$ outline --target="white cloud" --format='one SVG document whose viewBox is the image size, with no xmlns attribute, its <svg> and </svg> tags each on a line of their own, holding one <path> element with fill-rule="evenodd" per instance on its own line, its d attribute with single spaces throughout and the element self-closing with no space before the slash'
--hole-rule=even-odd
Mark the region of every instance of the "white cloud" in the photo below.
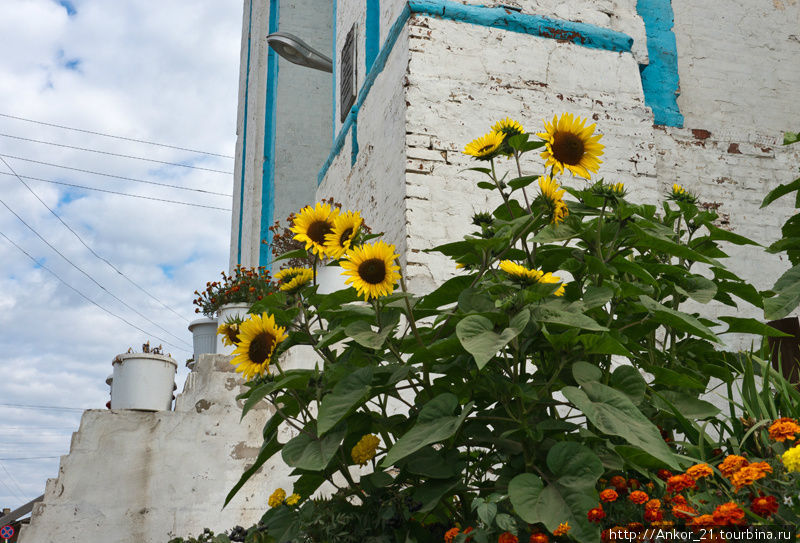
<svg viewBox="0 0 800 543">
<path fill-rule="evenodd" d="M 155 4 L 133 0 L 102 1 L 4 0 L 0 31 L 5 45 L 0 51 L 0 113 L 37 120 L 230 155 L 234 148 L 241 20 L 241 0 L 166 0 Z M 1 204 L 0 231 L 92 300 L 150 333 L 144 335 L 83 299 L 0 237 L 0 404 L 102 408 L 109 397 L 105 377 L 112 372 L 112 357 L 157 336 L 180 345 L 169 333 L 191 344 L 187 324 L 95 257 L 13 176 L 0 175 L 0 198 L 61 252 L 115 295 L 168 331 L 164 332 L 120 304 L 46 246 Z M 192 294 L 226 267 L 230 232 L 230 213 L 118 196 L 25 179 L 32 189 L 72 227 L 92 248 L 161 301 L 189 319 L 193 319 Z M 81 412 L 0 407 L 0 430 L 5 438 L 0 446 L 0 476 L 9 484 L 0 486 L 0 505 L 11 508 L 42 493 L 46 479 L 57 475 L 58 459 L 2 460 L 12 458 L 52 457 L 68 453 L 70 434 L 76 430 Z M 233 176 L 70 149 L 0 136 L 0 153 L 87 170 L 230 194 Z M 4 134 L 227 171 L 234 169 L 232 160 L 113 139 L 0 117 L 0 134 Z M 147 196 L 229 208 L 230 198 L 99 176 L 6 157 L 17 174 Z M 181 367 L 189 354 L 167 345 Z M 72 16 L 64 5 L 75 7 Z M 0 173 L 8 171 L 0 161 Z"/>
</svg>

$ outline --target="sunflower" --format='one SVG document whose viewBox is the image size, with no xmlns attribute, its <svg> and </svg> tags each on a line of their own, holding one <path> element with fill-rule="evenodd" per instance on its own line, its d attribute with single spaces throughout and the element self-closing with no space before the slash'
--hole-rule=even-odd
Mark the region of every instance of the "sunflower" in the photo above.
<svg viewBox="0 0 800 543">
<path fill-rule="evenodd" d="M 565 190 L 560 188 L 556 181 L 545 175 L 539 178 L 539 184 L 541 195 L 547 204 L 550 211 L 551 220 L 551 224 L 556 224 L 563 221 L 569 214 L 568 208 L 563 199 Z"/>
<path fill-rule="evenodd" d="M 497 132 L 491 132 L 468 143 L 465 147 L 464 153 L 472 156 L 478 159 L 487 160 L 494 157 L 498 149 L 504 141 L 504 134 Z"/>
<path fill-rule="evenodd" d="M 340 258 L 350 247 L 363 222 L 359 212 L 353 212 L 350 211 L 336 216 L 333 221 L 334 226 L 331 232 L 325 235 L 325 243 L 326 251 L 329 257 L 336 259 Z"/>
<path fill-rule="evenodd" d="M 269 364 L 278 344 L 287 339 L 285 328 L 276 326 L 273 316 L 263 312 L 262 316 L 254 315 L 240 325 L 239 342 L 233 353 L 234 357 L 230 364 L 236 365 L 236 372 L 242 373 L 244 378 L 248 380 L 269 371 Z"/>
<path fill-rule="evenodd" d="M 395 259 L 399 257 L 395 252 L 395 246 L 387 244 L 381 240 L 373 244 L 367 244 L 349 249 L 340 265 L 344 270 L 342 275 L 351 276 L 344 282 L 356 288 L 359 296 L 363 295 L 365 299 L 391 294 L 400 276 L 397 272 L 400 268 L 395 263 Z"/>
<path fill-rule="evenodd" d="M 305 244 L 305 250 L 311 249 L 313 253 L 321 257 L 325 256 L 325 243 L 326 235 L 332 232 L 334 227 L 334 220 L 338 214 L 338 209 L 332 208 L 330 204 L 326 203 L 317 203 L 315 207 L 308 206 L 302 209 L 299 214 L 294 218 L 293 225 L 290 229 L 296 234 L 293 239 Z"/>
<path fill-rule="evenodd" d="M 493 132 L 505 135 L 510 136 L 526 133 L 520 123 L 507 117 L 495 123 L 492 127 Z"/>
<path fill-rule="evenodd" d="M 237 344 L 238 340 L 238 336 L 240 332 L 239 327 L 239 323 L 234 321 L 226 322 L 218 327 L 217 334 L 222 336 L 222 344 L 228 346 L 233 346 Z"/>
<path fill-rule="evenodd" d="M 678 184 L 673 184 L 671 193 L 668 198 L 675 201 L 693 203 L 696 201 L 696 196 L 685 189 L 685 188 Z"/>
<path fill-rule="evenodd" d="M 551 273 L 545 273 L 539 270 L 532 270 L 508 260 L 502 260 L 499 265 L 500 269 L 511 276 L 520 280 L 525 283 L 542 283 L 553 284 L 561 282 L 560 278 L 555 276 Z M 565 293 L 565 288 L 562 284 L 553 294 L 557 296 L 561 296 Z"/>
<path fill-rule="evenodd" d="M 546 149 L 540 156 L 546 160 L 546 167 L 553 167 L 559 173 L 563 173 L 565 168 L 569 170 L 575 175 L 590 179 L 590 172 L 597 172 L 601 161 L 597 158 L 603 154 L 604 145 L 597 143 L 602 136 L 601 134 L 593 135 L 596 124 L 585 127 L 586 121 L 569 113 L 565 113 L 559 118 L 555 115 L 551 124 L 545 121 L 545 132 L 536 134 L 546 142 Z"/>
<path fill-rule="evenodd" d="M 281 270 L 275 274 L 275 279 L 281 283 L 279 289 L 282 291 L 290 292 L 296 290 L 312 281 L 313 277 L 313 270 L 306 267 L 294 267 Z"/>
</svg>

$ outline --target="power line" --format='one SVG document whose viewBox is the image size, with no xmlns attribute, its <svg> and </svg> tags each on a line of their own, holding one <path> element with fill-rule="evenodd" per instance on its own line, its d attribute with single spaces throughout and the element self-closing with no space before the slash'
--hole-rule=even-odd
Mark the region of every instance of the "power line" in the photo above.
<svg viewBox="0 0 800 543">
<path fill-rule="evenodd" d="M 7 114 L 0 113 L 0 117 L 4 117 L 33 123 L 48 126 L 85 133 L 134 142 L 163 147 L 202 154 L 230 159 L 234 159 L 233 156 L 198 150 L 160 143 L 100 132 L 77 128 L 51 123 L 31 119 Z"/>
<path fill-rule="evenodd" d="M 9 485 L 5 483 L 4 478 L 0 478 L 0 481 L 6 489 L 18 499 L 21 501 L 24 501 L 24 498 L 17 494 L 17 492 L 12 489 Z"/>
<path fill-rule="evenodd" d="M 231 208 L 225 208 L 175 200 L 152 197 L 114 191 L 93 187 L 45 179 L 23 175 L 18 177 L 26 179 L 55 184 L 88 190 L 96 191 L 123 196 L 129 197 L 182 205 L 230 212 Z M 3 175 L 13 175 L 12 173 L 6 172 L 0 172 Z"/>
<path fill-rule="evenodd" d="M 36 456 L 34 457 L 18 457 L 0 458 L 0 461 L 4 461 L 25 460 L 48 459 L 62 458 L 60 456 Z"/>
<path fill-rule="evenodd" d="M 17 495 L 17 498 L 24 501 L 23 497 L 25 493 L 17 481 L 14 477 L 6 468 L 4 464 L 0 463 L 0 466 L 14 485 L 19 491 L 20 495 Z"/>
<path fill-rule="evenodd" d="M 101 154 L 150 162 L 193 169 L 218 173 L 232 176 L 232 172 L 194 166 L 178 163 L 158 160 L 139 156 L 122 154 L 75 146 L 40 140 L 0 133 L 0 136 L 19 140 L 43 144 L 65 148 L 96 153 Z"/>
<path fill-rule="evenodd" d="M 0 153 L 0 156 L 7 158 L 60 168 L 75 171 L 124 180 L 172 188 L 188 191 L 198 192 L 229 197 L 233 196 L 231 194 L 216 192 L 200 189 L 180 186 L 145 180 L 89 170 L 35 160 L 33 159 Z"/>
<path fill-rule="evenodd" d="M 4 403 L 0 403 L 0 407 L 7 407 L 23 409 L 37 409 L 50 410 L 73 411 L 83 412 L 88 408 L 83 408 L 59 406 L 48 406 L 36 405 L 22 404 Z M 30 257 L 30 255 L 22 249 L 1 232 L 0 234 L 8 240 L 23 252 Z"/>
<path fill-rule="evenodd" d="M 1 235 L 36 264 L 56 277 L 60 281 L 83 298 L 103 311 L 122 321 L 132 327 L 146 335 L 152 335 L 139 327 L 120 316 L 101 306 L 87 296 L 65 281 L 58 275 L 43 264 L 39 262 L 31 255 L 2 232 L 0 232 Z M 184 352 L 191 352 L 172 343 L 153 335 L 153 337 L 161 342 L 172 346 Z M 64 410 L 73 410 L 68 408 L 60 408 Z M 4 205 L 6 204 L 0 200 Z"/>
<path fill-rule="evenodd" d="M 41 204 L 49 210 L 51 214 L 59 220 L 80 242 L 94 256 L 105 263 L 112 269 L 141 291 L 180 318 L 189 323 L 189 320 L 157 298 L 129 277 L 108 260 L 97 253 L 93 248 L 89 246 L 81 236 L 69 225 L 49 206 L 38 195 L 16 172 L 2 156 L 0 159 L 11 172 L 36 198 Z"/>
</svg>

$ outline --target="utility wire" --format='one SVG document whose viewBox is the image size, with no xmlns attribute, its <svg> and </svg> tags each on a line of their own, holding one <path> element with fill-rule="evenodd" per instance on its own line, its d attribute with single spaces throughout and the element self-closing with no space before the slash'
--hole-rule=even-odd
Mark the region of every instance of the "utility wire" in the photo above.
<svg viewBox="0 0 800 543">
<path fill-rule="evenodd" d="M 22 404 L 4 403 L 0 403 L 0 407 L 7 407 L 23 409 L 33 409 L 54 410 L 71 411 L 82 412 L 89 408 L 66 407 L 62 406 L 48 406 L 36 405 Z M 2 235 L 20 250 L 30 257 L 30 255 L 22 249 L 1 232 L 0 235 Z"/>
<path fill-rule="evenodd" d="M 175 200 L 166 199 L 114 191 L 93 187 L 45 179 L 22 175 L 24 176 L 17 176 L 26 179 L 55 184 L 89 190 L 129 197 L 182 205 L 196 207 L 225 211 L 230 212 L 231 208 L 225 208 Z M 13 175 L 12 173 L 6 172 L 0 172 L 3 175 Z"/>
<path fill-rule="evenodd" d="M 24 498 L 17 494 L 17 492 L 10 487 L 5 481 L 4 478 L 0 478 L 0 481 L 6 489 L 18 499 L 21 501 L 24 501 Z"/>
<path fill-rule="evenodd" d="M 0 461 L 4 461 L 25 460 L 48 459 L 62 458 L 60 456 L 37 456 L 35 457 L 18 457 L 0 458 Z"/>
<path fill-rule="evenodd" d="M 4 472 L 8 475 L 8 477 L 19 492 L 19 495 L 16 497 L 24 502 L 24 497 L 25 493 L 17 481 L 12 474 L 8 471 L 3 463 L 0 463 L 0 468 L 2 468 Z"/>
<path fill-rule="evenodd" d="M 58 275 L 43 264 L 39 262 L 31 255 L 2 232 L 0 232 L 1 235 L 36 264 L 56 277 L 60 281 L 79 295 L 103 311 L 122 321 L 132 327 L 146 335 L 152 335 L 144 330 L 120 316 L 101 306 L 87 296 L 65 281 Z M 163 343 L 170 345 L 184 352 L 191 352 L 181 347 L 156 336 L 151 336 Z M 10 209 L 5 203 L 0 200 L 8 209 Z M 73 410 L 71 409 L 61 408 L 65 410 Z M 17 214 L 12 211 L 12 213 Z"/>
<path fill-rule="evenodd" d="M 0 133 L 0 136 L 24 141 L 50 145 L 65 148 L 96 153 L 101 154 L 150 162 L 187 168 L 212 172 L 228 175 L 232 175 L 233 172 L 193 166 L 179 163 L 157 160 L 139 156 L 122 154 L 75 146 L 40 140 Z"/>
<path fill-rule="evenodd" d="M 0 113 L 0 117 L 15 119 L 42 125 L 96 135 L 128 141 L 163 147 L 213 156 L 231 159 L 235 158 L 232 156 L 198 150 L 160 143 L 144 140 L 127 137 L 89 130 L 76 128 L 57 124 L 40 121 L 27 118 Z"/>
<path fill-rule="evenodd" d="M 124 273 L 107 259 L 97 253 L 93 248 L 89 246 L 81 236 L 69 225 L 49 206 L 42 199 L 16 172 L 2 156 L 0 159 L 11 172 L 45 208 L 47 208 L 54 217 L 71 232 L 90 253 L 98 259 L 105 263 L 118 274 L 141 291 L 177 316 L 189 323 L 188 319 L 167 305 Z"/>
<path fill-rule="evenodd" d="M 181 190 L 205 193 L 210 194 L 231 197 L 231 194 L 216 192 L 200 189 L 162 183 L 117 175 L 78 168 L 30 159 L 13 155 L 4 154 L 0 153 L 0 156 L 7 158 L 60 168 L 75 171 L 119 179 L 154 185 L 167 187 Z"/>
</svg>

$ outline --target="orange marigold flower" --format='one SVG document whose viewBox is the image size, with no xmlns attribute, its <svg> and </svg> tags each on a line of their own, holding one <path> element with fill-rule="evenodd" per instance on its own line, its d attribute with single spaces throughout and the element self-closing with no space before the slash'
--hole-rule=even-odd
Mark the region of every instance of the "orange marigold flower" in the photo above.
<svg viewBox="0 0 800 543">
<path fill-rule="evenodd" d="M 744 457 L 736 455 L 728 455 L 718 467 L 723 476 L 729 478 L 737 471 L 743 467 L 747 466 L 749 463 Z"/>
<path fill-rule="evenodd" d="M 752 499 L 750 509 L 756 514 L 762 517 L 766 518 L 770 517 L 776 513 L 779 507 L 777 500 L 774 496 L 761 494 L 761 495 Z"/>
<path fill-rule="evenodd" d="M 650 499 L 645 505 L 645 509 L 647 510 L 658 509 L 661 507 L 661 501 L 658 499 Z"/>
<path fill-rule="evenodd" d="M 621 476 L 617 475 L 612 477 L 609 481 L 610 485 L 614 487 L 618 492 L 624 492 L 627 488 L 627 482 L 625 478 Z"/>
<path fill-rule="evenodd" d="M 800 427 L 794 419 L 786 417 L 784 417 L 774 421 L 769 428 L 769 436 L 771 440 L 782 442 L 786 440 L 795 440 L 795 434 L 800 433 Z"/>
<path fill-rule="evenodd" d="M 738 491 L 741 487 L 751 485 L 756 481 L 766 476 L 766 472 L 763 470 L 758 468 L 753 465 L 749 465 L 742 468 L 733 474 L 731 478 L 731 481 Z"/>
<path fill-rule="evenodd" d="M 687 505 L 688 503 L 687 499 L 682 495 L 676 495 L 670 500 L 673 505 L 676 504 Z"/>
<path fill-rule="evenodd" d="M 748 466 L 752 467 L 764 473 L 773 473 L 773 469 L 771 465 L 767 462 L 761 461 L 762 462 L 753 463 Z"/>
<path fill-rule="evenodd" d="M 565 535 L 569 532 L 571 527 L 569 526 L 568 522 L 563 522 L 558 525 L 558 527 L 553 531 L 553 535 L 558 537 L 559 536 Z"/>
<path fill-rule="evenodd" d="M 658 478 L 664 481 L 666 481 L 671 477 L 674 475 L 668 470 L 664 469 L 659 469 L 656 474 Z"/>
<path fill-rule="evenodd" d="M 697 514 L 696 510 L 687 504 L 675 504 L 672 509 L 672 513 L 675 517 L 685 519 L 691 519 Z"/>
<path fill-rule="evenodd" d="M 498 543 L 518 543 L 518 537 L 513 534 L 509 532 L 505 532 L 501 534 L 500 535 L 498 539 Z"/>
<path fill-rule="evenodd" d="M 444 541 L 447 543 L 451 543 L 453 542 L 460 531 L 458 527 L 453 527 L 445 533 L 444 537 Z"/>
<path fill-rule="evenodd" d="M 659 508 L 655 508 L 653 509 L 646 509 L 643 515 L 645 520 L 654 524 L 662 520 L 663 518 L 663 511 Z"/>
<path fill-rule="evenodd" d="M 608 488 L 600 492 L 599 496 L 601 501 L 606 502 L 615 502 L 618 498 L 618 493 L 613 489 Z"/>
<path fill-rule="evenodd" d="M 629 500 L 634 503 L 639 505 L 643 504 L 648 501 L 649 497 L 645 492 L 637 490 L 631 493 L 628 497 Z"/>
<path fill-rule="evenodd" d="M 706 515 L 700 515 L 691 520 L 689 523 L 692 527 L 703 528 L 711 528 L 715 523 L 714 519 L 712 515 L 704 514 Z"/>
<path fill-rule="evenodd" d="M 549 543 L 550 541 L 548 535 L 544 533 L 538 532 L 540 533 L 534 533 L 530 535 L 529 543 Z"/>
<path fill-rule="evenodd" d="M 693 466 L 687 469 L 686 474 L 692 477 L 693 479 L 698 480 L 705 477 L 711 476 L 713 473 L 713 469 L 709 465 L 705 463 L 701 463 Z"/>
<path fill-rule="evenodd" d="M 718 525 L 741 525 L 745 523 L 745 512 L 734 502 L 728 502 L 717 507 L 713 513 L 713 520 Z"/>
<path fill-rule="evenodd" d="M 589 522 L 598 523 L 604 518 L 606 517 L 606 513 L 600 505 L 596 507 L 589 510 L 587 514 L 587 518 Z"/>
<path fill-rule="evenodd" d="M 680 474 L 670 477 L 667 481 L 666 491 L 669 493 L 677 493 L 683 490 L 695 487 L 696 483 L 695 479 L 688 475 L 684 474 Z"/>
</svg>

